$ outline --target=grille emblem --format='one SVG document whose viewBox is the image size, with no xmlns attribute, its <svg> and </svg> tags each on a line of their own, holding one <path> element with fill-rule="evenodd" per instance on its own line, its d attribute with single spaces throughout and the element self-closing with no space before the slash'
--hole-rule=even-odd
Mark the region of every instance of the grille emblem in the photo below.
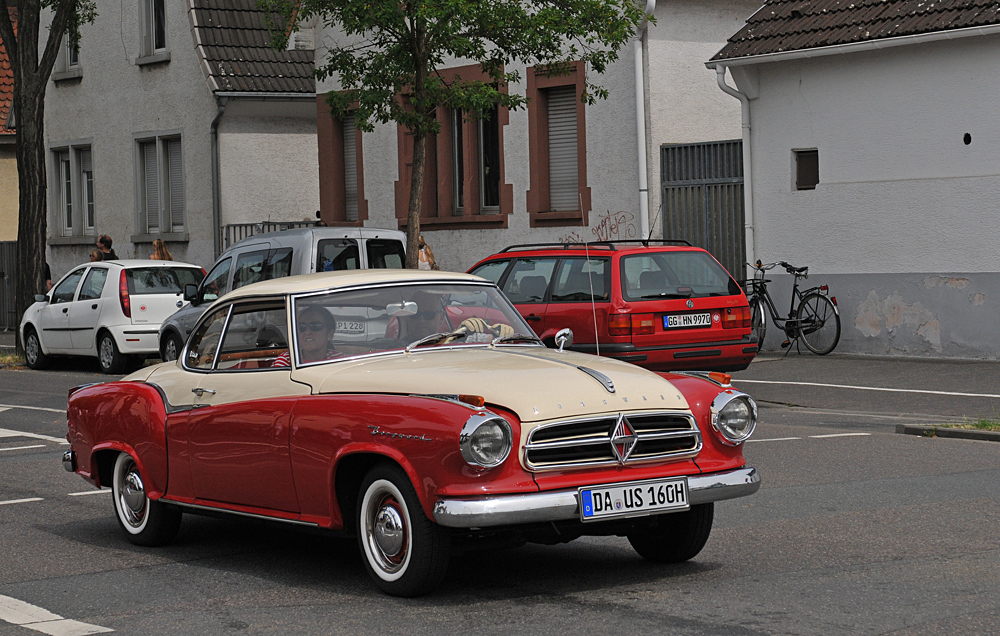
<svg viewBox="0 0 1000 636">
<path fill-rule="evenodd" d="M 688 299 L 690 300 L 687 300 L 686 305 L 689 309 L 692 308 L 693 308 L 694 304 L 692 300 Z"/>
<path fill-rule="evenodd" d="M 620 414 L 611 433 L 611 443 L 615 454 L 620 464 L 623 466 L 628 459 L 636 444 L 637 440 L 637 435 L 626 417 L 622 414 Z"/>
</svg>

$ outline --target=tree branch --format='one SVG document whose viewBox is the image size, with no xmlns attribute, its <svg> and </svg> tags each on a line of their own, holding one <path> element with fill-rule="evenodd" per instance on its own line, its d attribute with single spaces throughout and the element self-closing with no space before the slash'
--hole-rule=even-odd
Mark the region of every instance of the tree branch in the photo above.
<svg viewBox="0 0 1000 636">
<path fill-rule="evenodd" d="M 70 16 L 77 0 L 59 0 L 53 16 L 44 52 L 39 64 L 38 70 L 44 78 L 49 78 L 62 42 Z M 42 86 L 46 86 L 43 81 Z"/>
<path fill-rule="evenodd" d="M 6 52 L 12 69 L 16 69 L 18 62 L 17 39 L 13 28 L 13 24 L 10 18 L 7 0 L 3 0 L 0 4 L 0 40 L 2 40 L 4 48 Z"/>
</svg>

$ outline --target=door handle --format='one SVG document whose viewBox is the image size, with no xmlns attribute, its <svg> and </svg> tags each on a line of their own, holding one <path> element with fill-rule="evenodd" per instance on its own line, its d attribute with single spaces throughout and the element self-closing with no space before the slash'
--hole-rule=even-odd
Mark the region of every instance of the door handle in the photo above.
<svg viewBox="0 0 1000 636">
<path fill-rule="evenodd" d="M 63 308 L 62 310 L 62 314 L 63 312 L 64 314 L 68 312 L 68 308 Z"/>
<path fill-rule="evenodd" d="M 543 318 L 540 316 L 534 315 L 530 315 L 525 318 L 529 321 L 539 321 Z"/>
<path fill-rule="evenodd" d="M 91 305 L 91 308 L 95 310 L 97 309 L 99 305 L 96 303 Z"/>
<path fill-rule="evenodd" d="M 208 393 L 212 395 L 216 394 L 215 390 L 200 388 L 202 387 L 194 388 L 192 390 L 193 393 L 197 394 L 198 397 L 202 397 L 204 393 Z"/>
</svg>

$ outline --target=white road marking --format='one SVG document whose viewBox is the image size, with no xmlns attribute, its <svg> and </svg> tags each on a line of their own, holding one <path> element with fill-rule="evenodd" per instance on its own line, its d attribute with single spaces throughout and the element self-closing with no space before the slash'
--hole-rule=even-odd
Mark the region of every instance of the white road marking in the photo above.
<svg viewBox="0 0 1000 636">
<path fill-rule="evenodd" d="M 64 439 L 33 433 L 12 430 L 0 428 L 0 438 L 15 437 L 26 437 L 48 441 L 65 445 L 69 445 L 69 442 Z"/>
<path fill-rule="evenodd" d="M 839 437 L 862 436 L 870 436 L 870 433 L 843 433 L 839 434 L 834 434 L 816 435 L 808 436 L 811 438 L 835 438 Z"/>
<path fill-rule="evenodd" d="M 0 408 L 2 408 L 5 410 L 14 408 L 21 409 L 34 410 L 58 413 L 63 414 L 67 413 L 65 409 L 56 409 L 44 407 L 39 407 L 19 405 L 5 404 L 0 404 Z"/>
<path fill-rule="evenodd" d="M 904 389 L 833 384 L 805 382 L 780 381 L 736 379 L 734 384 L 743 383 L 770 384 L 806 386 L 874 391 L 887 392 L 924 394 L 949 396 L 970 397 L 991 398 L 1000 399 L 1000 394 L 988 394 L 957 392 L 939 391 L 915 389 Z"/>
<path fill-rule="evenodd" d="M 24 498 L 26 499 L 10 500 L 4 501 L 0 501 L 0 505 L 6 505 L 24 503 L 42 501 L 42 498 Z"/>
<path fill-rule="evenodd" d="M 98 494 L 107 494 L 113 491 L 109 488 L 105 488 L 107 489 L 84 491 L 82 492 L 68 493 L 68 496 L 82 496 Z"/>
<path fill-rule="evenodd" d="M 29 445 L 27 446 L 14 447 L 4 448 L 0 448 L 0 452 L 5 451 L 22 450 L 26 449 L 39 448 L 44 448 L 46 445 Z"/>
<path fill-rule="evenodd" d="M 45 609 L 11 597 L 0 595 L 0 620 L 16 625 L 53 636 L 85 636 L 90 634 L 105 633 L 115 631 L 108 628 L 64 618 Z"/>
<path fill-rule="evenodd" d="M 799 440 L 803 438 L 797 437 L 786 437 L 784 438 L 757 439 L 747 440 L 747 442 L 767 442 L 782 441 Z"/>
</svg>

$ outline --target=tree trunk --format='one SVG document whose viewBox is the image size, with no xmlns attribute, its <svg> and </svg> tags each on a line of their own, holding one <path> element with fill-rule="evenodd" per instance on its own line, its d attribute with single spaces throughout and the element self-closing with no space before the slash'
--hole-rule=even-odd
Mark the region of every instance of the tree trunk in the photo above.
<svg viewBox="0 0 1000 636">
<path fill-rule="evenodd" d="M 424 177 L 426 161 L 426 153 L 427 135 L 422 132 L 415 132 L 413 136 L 413 160 L 411 173 L 410 194 L 408 207 L 407 226 L 406 268 L 413 269 L 418 269 L 418 237 L 420 233 L 420 219 L 422 207 L 424 188 Z"/>
<path fill-rule="evenodd" d="M 32 99 L 23 99 L 25 90 L 33 87 L 22 87 L 20 111 L 17 115 L 17 135 L 16 148 L 19 188 L 19 210 L 17 248 L 17 258 L 16 305 L 18 316 L 22 316 L 34 301 L 34 295 L 46 292 L 45 281 L 45 253 L 47 229 L 47 187 L 43 120 L 44 112 L 44 99 L 40 97 Z M 17 336 L 17 353 L 23 353 L 20 331 Z"/>
</svg>

